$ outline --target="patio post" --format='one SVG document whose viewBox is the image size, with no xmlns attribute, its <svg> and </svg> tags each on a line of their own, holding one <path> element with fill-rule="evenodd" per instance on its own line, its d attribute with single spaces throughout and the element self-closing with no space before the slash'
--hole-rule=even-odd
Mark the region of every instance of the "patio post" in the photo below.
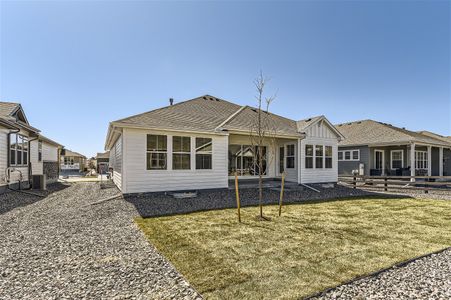
<svg viewBox="0 0 451 300">
<path fill-rule="evenodd" d="M 415 178 L 413 178 L 415 175 L 415 143 L 412 143 L 410 149 L 410 168 L 412 179 L 411 177 L 411 182 L 415 182 Z"/>
<path fill-rule="evenodd" d="M 432 155 L 431 146 L 429 146 L 427 147 L 428 163 L 428 176 L 431 176 L 432 174 Z"/>
<path fill-rule="evenodd" d="M 439 176 L 443 176 L 443 147 L 440 147 L 439 150 Z"/>
</svg>

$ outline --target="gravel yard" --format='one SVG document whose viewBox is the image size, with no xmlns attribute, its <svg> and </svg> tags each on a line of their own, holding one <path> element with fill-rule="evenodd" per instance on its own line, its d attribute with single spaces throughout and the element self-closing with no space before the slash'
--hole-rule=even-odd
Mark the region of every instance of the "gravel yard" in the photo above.
<svg viewBox="0 0 451 300">
<path fill-rule="evenodd" d="M 169 193 L 153 193 L 133 194 L 125 197 L 126 200 L 134 205 L 142 217 L 150 217 L 186 213 L 198 211 L 219 209 L 236 207 L 236 201 L 235 189 L 223 189 L 198 191 L 197 198 L 174 199 Z M 320 191 L 319 193 L 310 189 L 301 186 L 291 187 L 286 190 L 284 196 L 284 203 L 297 203 L 305 201 L 333 199 L 376 195 L 374 196 L 380 196 L 381 194 L 345 187 L 340 185 L 336 185 L 332 188 L 325 188 L 319 184 L 310 184 L 310 186 Z M 242 207 L 258 205 L 258 189 L 254 188 L 240 188 L 240 198 Z M 279 200 L 280 192 L 273 189 L 266 188 L 264 191 L 263 203 L 268 204 L 277 204 Z M 393 195 L 381 195 L 388 197 L 393 197 Z"/>
<path fill-rule="evenodd" d="M 418 259 L 400 268 L 392 268 L 375 276 L 364 278 L 348 284 L 337 287 L 322 295 L 311 299 L 415 299 L 451 299 L 451 248 L 440 253 Z"/>
<path fill-rule="evenodd" d="M 18 193 L 0 194 L 0 299 L 166 299 L 195 299 L 198 295 L 179 274 L 148 242 L 132 221 L 138 215 L 135 209 L 121 198 L 94 205 L 89 204 L 119 193 L 116 188 L 100 189 L 98 183 L 77 183 L 66 186 L 60 184 L 50 187 L 54 192 L 44 198 Z"/>
</svg>

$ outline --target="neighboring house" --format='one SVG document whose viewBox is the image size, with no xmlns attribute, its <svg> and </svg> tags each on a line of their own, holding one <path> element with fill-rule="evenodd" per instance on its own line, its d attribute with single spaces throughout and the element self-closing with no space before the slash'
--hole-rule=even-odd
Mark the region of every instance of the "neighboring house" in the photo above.
<svg viewBox="0 0 451 300">
<path fill-rule="evenodd" d="M 50 144 L 55 145 L 56 143 L 40 135 L 40 131 L 29 124 L 22 106 L 18 103 L 4 102 L 0 102 L 0 192 L 4 191 L 8 185 L 14 188 L 18 188 L 20 183 L 20 188 L 26 188 L 30 186 L 32 175 L 41 174 L 38 163 L 35 170 L 33 161 L 38 155 L 38 147 L 33 146 L 38 144 L 38 139 L 45 140 Z M 62 147 L 59 143 L 57 147 Z"/>
<path fill-rule="evenodd" d="M 40 135 L 38 139 L 30 140 L 30 163 L 31 171 L 32 175 L 45 175 L 47 183 L 52 183 L 57 181 L 59 176 L 59 166 L 60 154 L 63 147 L 62 145 L 44 136 Z"/>
<path fill-rule="evenodd" d="M 96 159 L 97 165 L 97 173 L 100 174 L 104 174 L 108 172 L 109 168 L 109 161 L 110 155 L 109 151 L 107 151 L 103 153 L 97 153 Z"/>
<path fill-rule="evenodd" d="M 65 174 L 67 173 L 82 172 L 86 169 L 87 158 L 83 155 L 79 153 L 66 149 L 61 155 L 61 172 Z"/>
<path fill-rule="evenodd" d="M 242 106 L 214 97 L 207 95 L 116 121 L 110 123 L 106 140 L 105 149 L 110 151 L 110 168 L 113 174 L 113 180 L 123 193 L 130 193 L 218 188 L 227 188 L 236 171 L 241 179 L 257 178 L 255 162 L 256 149 L 250 138 L 250 127 L 257 114 L 256 109 L 248 106 Z M 287 181 L 302 183 L 337 182 L 338 178 L 337 149 L 338 142 L 343 136 L 324 116 L 298 121 L 292 120 L 270 113 L 268 117 L 274 125 L 274 139 L 266 139 L 264 147 L 265 178 L 278 178 L 285 170 Z"/>
<path fill-rule="evenodd" d="M 363 175 L 368 175 L 377 176 L 381 175 L 400 176 L 418 176 L 422 175 L 436 176 L 451 175 L 451 167 L 450 163 L 451 153 L 451 143 L 443 139 L 417 132 L 411 131 L 388 124 L 371 120 L 358 121 L 340 124 L 335 126 L 346 138 L 339 143 L 338 161 L 339 171 L 340 175 L 351 175 L 355 169 Z"/>
</svg>

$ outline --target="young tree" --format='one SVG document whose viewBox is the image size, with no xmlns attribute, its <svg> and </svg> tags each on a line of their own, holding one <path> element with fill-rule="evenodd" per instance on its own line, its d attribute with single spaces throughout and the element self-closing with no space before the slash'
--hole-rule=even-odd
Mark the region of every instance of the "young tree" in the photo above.
<svg viewBox="0 0 451 300">
<path fill-rule="evenodd" d="M 264 77 L 261 71 L 259 75 L 254 81 L 254 84 L 257 92 L 256 96 L 257 104 L 256 114 L 250 129 L 250 136 L 253 148 L 256 153 L 254 155 L 254 163 L 255 168 L 254 172 L 258 173 L 259 197 L 259 216 L 260 220 L 269 220 L 263 214 L 263 177 L 266 171 L 266 167 L 269 163 L 270 158 L 268 158 L 269 153 L 266 150 L 266 146 L 274 151 L 275 143 L 275 134 L 276 132 L 273 119 L 268 111 L 271 104 L 275 99 L 275 95 L 270 97 L 265 97 L 264 94 L 265 87 L 269 80 L 268 78 Z"/>
</svg>

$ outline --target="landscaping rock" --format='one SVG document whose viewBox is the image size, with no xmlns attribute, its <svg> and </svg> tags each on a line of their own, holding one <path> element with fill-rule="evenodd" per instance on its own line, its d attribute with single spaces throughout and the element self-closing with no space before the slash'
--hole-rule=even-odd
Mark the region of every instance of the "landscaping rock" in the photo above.
<svg viewBox="0 0 451 300">
<path fill-rule="evenodd" d="M 340 286 L 312 299 L 415 299 L 451 299 L 451 248 L 443 252 L 415 260 L 400 268 L 392 268 L 375 276 L 364 278 L 351 283 Z"/>
<path fill-rule="evenodd" d="M 11 192 L 0 196 L 0 300 L 13 299 L 196 299 L 201 297 L 197 293 L 163 256 L 148 242 L 133 222 L 133 218 L 138 215 L 134 207 L 121 198 L 115 199 L 96 205 L 88 205 L 101 199 L 105 199 L 119 193 L 116 188 L 100 189 L 99 183 L 78 183 L 71 185 L 58 185 L 51 187 L 45 198 L 15 192 Z"/>
</svg>

